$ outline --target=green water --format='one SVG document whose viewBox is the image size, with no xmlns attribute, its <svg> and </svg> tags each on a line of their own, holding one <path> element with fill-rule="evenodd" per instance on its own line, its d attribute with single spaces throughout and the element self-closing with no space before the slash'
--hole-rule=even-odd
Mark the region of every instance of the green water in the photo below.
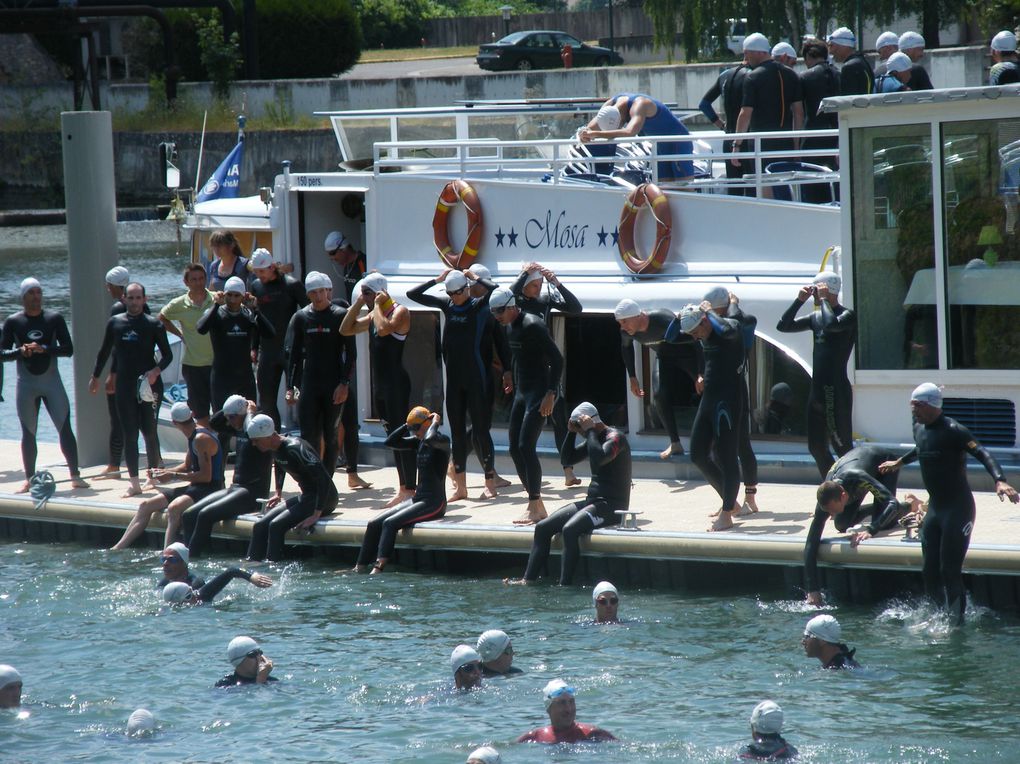
<svg viewBox="0 0 1020 764">
<path fill-rule="evenodd" d="M 65 226 L 46 226 L 29 228 L 0 229 L 0 320 L 21 309 L 19 285 L 24 277 L 33 276 L 39 279 L 44 289 L 44 307 L 62 313 L 71 324 L 69 271 Z M 188 260 L 187 254 L 178 257 L 176 243 L 168 239 L 174 229 L 165 223 L 149 222 L 118 223 L 119 262 L 146 286 L 151 311 L 155 312 L 171 298 L 184 291 L 181 273 Z M 0 403 L 0 439 L 21 439 L 15 404 L 16 372 L 15 363 L 5 363 L 3 394 L 4 402 Z M 73 393 L 73 361 L 69 358 L 59 358 L 58 367 L 68 390 L 73 412 L 76 403 Z M 57 434 L 44 409 L 40 414 L 38 440 L 45 442 L 57 442 Z M 189 252 L 186 241 L 182 251 Z"/>
<path fill-rule="evenodd" d="M 0 663 L 13 663 L 24 676 L 26 718 L 0 711 L 0 761 L 86 761 L 463 762 L 475 745 L 493 743 L 507 762 L 594 761 L 615 762 L 732 761 L 747 736 L 750 709 L 768 696 L 785 708 L 787 737 L 810 762 L 1014 762 L 1020 735 L 1013 670 L 1020 655 L 1020 621 L 982 609 L 972 612 L 965 628 L 954 631 L 924 625 L 925 609 L 905 602 L 837 610 L 846 638 L 866 668 L 859 672 L 825 672 L 804 656 L 799 641 L 808 613 L 800 603 L 778 600 L 773 592 L 735 598 L 649 591 L 622 591 L 620 626 L 592 625 L 590 588 L 506 587 L 496 579 L 444 578 L 397 571 L 373 578 L 340 574 L 324 562 L 268 567 L 278 585 L 263 591 L 236 580 L 215 604 L 179 611 L 165 610 L 153 588 L 160 568 L 153 552 L 107 553 L 71 545 L 0 543 Z M 541 687 L 557 676 L 577 687 L 578 719 L 612 730 L 621 743 L 559 750 L 511 742 L 521 733 L 544 722 Z M 451 648 L 491 627 L 509 632 L 524 676 L 487 682 L 478 692 L 452 692 L 448 660 Z M 278 685 L 214 691 L 213 682 L 228 671 L 225 644 L 238 633 L 254 636 L 274 662 Z M 154 711 L 162 729 L 152 741 L 127 740 L 121 733 L 128 714 L 140 705 Z M 196 566 L 207 577 L 231 561 L 221 557 Z"/>
</svg>

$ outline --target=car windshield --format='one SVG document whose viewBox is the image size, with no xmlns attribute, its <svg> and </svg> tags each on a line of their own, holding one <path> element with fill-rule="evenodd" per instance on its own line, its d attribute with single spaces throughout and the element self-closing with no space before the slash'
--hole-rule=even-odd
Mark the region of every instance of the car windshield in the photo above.
<svg viewBox="0 0 1020 764">
<path fill-rule="evenodd" d="M 516 32 L 502 38 L 497 42 L 500 44 L 510 44 L 512 45 L 517 43 L 525 37 L 529 33 L 523 32 Z"/>
<path fill-rule="evenodd" d="M 569 45 L 576 48 L 580 47 L 583 43 L 570 35 L 564 34 L 559 34 L 557 37 L 557 41 L 560 46 Z"/>
</svg>

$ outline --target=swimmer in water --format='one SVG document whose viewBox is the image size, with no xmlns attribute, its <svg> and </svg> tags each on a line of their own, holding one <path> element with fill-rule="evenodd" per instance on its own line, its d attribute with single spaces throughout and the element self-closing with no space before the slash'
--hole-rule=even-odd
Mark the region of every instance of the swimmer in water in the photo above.
<svg viewBox="0 0 1020 764">
<path fill-rule="evenodd" d="M 154 715 L 146 709 L 141 708 L 134 711 L 129 717 L 127 723 L 126 732 L 127 736 L 135 738 L 150 737 L 156 732 L 156 721 Z"/>
<path fill-rule="evenodd" d="M 231 581 L 237 578 L 242 578 L 259 588 L 269 588 L 272 584 L 272 579 L 260 573 L 246 571 L 232 566 L 196 590 L 184 582 L 170 582 L 163 589 L 163 600 L 169 604 L 190 605 L 199 605 L 213 600 L 226 586 Z"/>
<path fill-rule="evenodd" d="M 781 736 L 784 715 L 780 706 L 771 700 L 765 700 L 756 705 L 751 713 L 750 720 L 752 742 L 743 748 L 740 753 L 740 759 L 774 760 L 791 759 L 798 755 L 798 751 Z"/>
<path fill-rule="evenodd" d="M 255 640 L 247 636 L 237 636 L 229 643 L 227 649 L 227 658 L 234 668 L 233 673 L 225 676 L 215 683 L 215 687 L 220 688 L 233 687 L 241 685 L 264 684 L 278 680 L 270 675 L 273 669 L 273 661 L 265 655 Z"/>
<path fill-rule="evenodd" d="M 514 650 L 509 636 L 501 630 L 487 630 L 480 635 L 477 641 L 476 650 L 481 658 L 481 669 L 484 677 L 508 676 L 523 673 L 521 669 L 513 666 Z"/>
<path fill-rule="evenodd" d="M 502 761 L 501 756 L 495 749 L 490 746 L 482 746 L 470 753 L 465 764 L 501 764 Z"/>
<path fill-rule="evenodd" d="M 195 589 L 201 588 L 205 583 L 204 579 L 189 571 L 190 553 L 188 547 L 180 542 L 176 542 L 165 548 L 160 558 L 163 571 L 163 577 L 157 584 L 157 588 L 161 589 L 172 582 L 183 582 Z"/>
<path fill-rule="evenodd" d="M 619 596 L 618 591 L 614 585 L 607 581 L 602 581 L 595 586 L 592 593 L 593 605 L 595 609 L 595 623 L 619 623 L 618 611 L 619 603 Z"/>
<path fill-rule="evenodd" d="M 819 615 L 809 620 L 805 627 L 802 642 L 807 657 L 819 659 L 824 669 L 856 669 L 861 667 L 854 657 L 856 650 L 852 650 L 845 644 L 841 642 L 841 627 L 838 621 L 831 615 Z"/>
<path fill-rule="evenodd" d="M 60 447 L 70 470 L 72 488 L 87 488 L 88 484 L 80 476 L 77 444 L 71 424 L 69 400 L 56 364 L 59 357 L 70 357 L 73 352 L 72 340 L 64 319 L 58 312 L 43 310 L 43 290 L 38 280 L 26 277 L 19 286 L 23 309 L 4 320 L 0 345 L 0 361 L 17 361 L 17 410 L 22 432 L 21 449 L 26 480 L 16 493 L 27 493 L 31 486 L 31 479 L 35 473 L 37 451 L 36 435 L 40 403 L 44 403 L 59 437 Z"/>
<path fill-rule="evenodd" d="M 11 709 L 20 707 L 23 687 L 23 682 L 20 673 L 12 666 L 5 664 L 0 664 L 0 709 Z"/>
<path fill-rule="evenodd" d="M 592 724 L 580 723 L 576 721 L 575 689 L 560 679 L 553 679 L 543 689 L 545 705 L 551 723 L 548 726 L 537 728 L 517 738 L 518 743 L 532 742 L 548 744 L 617 741 L 614 735 Z"/>
<path fill-rule="evenodd" d="M 469 690 L 481 686 L 482 682 L 481 657 L 477 651 L 468 645 L 460 644 L 452 651 L 450 662 L 455 684 L 456 690 Z"/>
</svg>

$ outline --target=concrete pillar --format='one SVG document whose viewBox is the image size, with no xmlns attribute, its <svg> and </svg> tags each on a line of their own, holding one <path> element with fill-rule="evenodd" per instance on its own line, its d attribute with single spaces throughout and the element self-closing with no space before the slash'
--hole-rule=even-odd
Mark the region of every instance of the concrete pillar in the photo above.
<svg viewBox="0 0 1020 764">
<path fill-rule="evenodd" d="M 60 115 L 68 238 L 72 336 L 74 344 L 74 385 L 76 430 L 81 464 L 85 466 L 105 464 L 108 458 L 109 421 L 104 391 L 90 396 L 87 388 L 108 317 L 111 300 L 105 289 L 105 273 L 118 262 L 112 128 L 111 114 L 107 112 L 65 112 Z"/>
</svg>

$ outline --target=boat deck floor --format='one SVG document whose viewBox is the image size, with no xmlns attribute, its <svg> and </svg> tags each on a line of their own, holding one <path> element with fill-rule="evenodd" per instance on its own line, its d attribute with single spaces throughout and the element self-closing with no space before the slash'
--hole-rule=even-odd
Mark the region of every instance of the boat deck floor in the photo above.
<svg viewBox="0 0 1020 764">
<path fill-rule="evenodd" d="M 815 486 L 802 484 L 762 483 L 757 496 L 760 513 L 739 517 L 732 531 L 709 533 L 710 515 L 718 506 L 718 497 L 704 481 L 636 478 L 630 507 L 637 511 L 637 530 L 598 529 L 584 545 L 585 554 L 616 557 L 800 566 L 804 541 L 813 510 Z M 399 534 L 398 547 L 525 554 L 532 544 L 532 528 L 513 525 L 525 507 L 524 489 L 516 485 L 502 490 L 495 500 L 470 499 L 451 503 L 443 519 L 420 524 Z M 89 489 L 72 490 L 69 483 L 58 484 L 56 493 L 41 508 L 26 494 L 15 493 L 23 481 L 18 443 L 0 443 L 0 519 L 83 525 L 108 529 L 125 528 L 140 498 L 120 498 L 127 485 L 125 480 L 92 480 Z M 334 476 L 341 495 L 337 514 L 317 524 L 315 533 L 289 536 L 292 543 L 351 547 L 360 545 L 365 525 L 396 492 L 396 471 L 391 468 L 364 466 L 360 474 L 373 485 L 370 489 L 350 491 L 342 468 Z M 992 492 L 976 491 L 977 519 L 967 560 L 967 572 L 1020 577 L 1020 506 L 1001 502 Z M 882 570 L 919 571 L 921 562 L 920 543 L 906 540 L 900 528 L 854 548 L 829 523 L 819 559 L 822 566 Z M 549 514 L 562 505 L 584 497 L 587 477 L 580 468 L 581 487 L 564 488 L 562 473 L 547 474 L 543 492 Z M 52 471 L 57 480 L 68 477 L 56 444 L 40 444 L 39 468 Z M 248 539 L 253 516 L 218 525 L 213 535 L 222 538 Z M 480 473 L 468 471 L 469 495 L 479 497 L 483 486 Z M 514 476 L 509 461 L 500 458 L 496 466 L 504 476 Z M 149 526 L 154 531 L 164 527 L 161 514 Z M 15 525 L 7 524 L 7 538 L 17 537 Z M 293 481 L 287 480 L 285 495 L 297 488 Z"/>
</svg>

